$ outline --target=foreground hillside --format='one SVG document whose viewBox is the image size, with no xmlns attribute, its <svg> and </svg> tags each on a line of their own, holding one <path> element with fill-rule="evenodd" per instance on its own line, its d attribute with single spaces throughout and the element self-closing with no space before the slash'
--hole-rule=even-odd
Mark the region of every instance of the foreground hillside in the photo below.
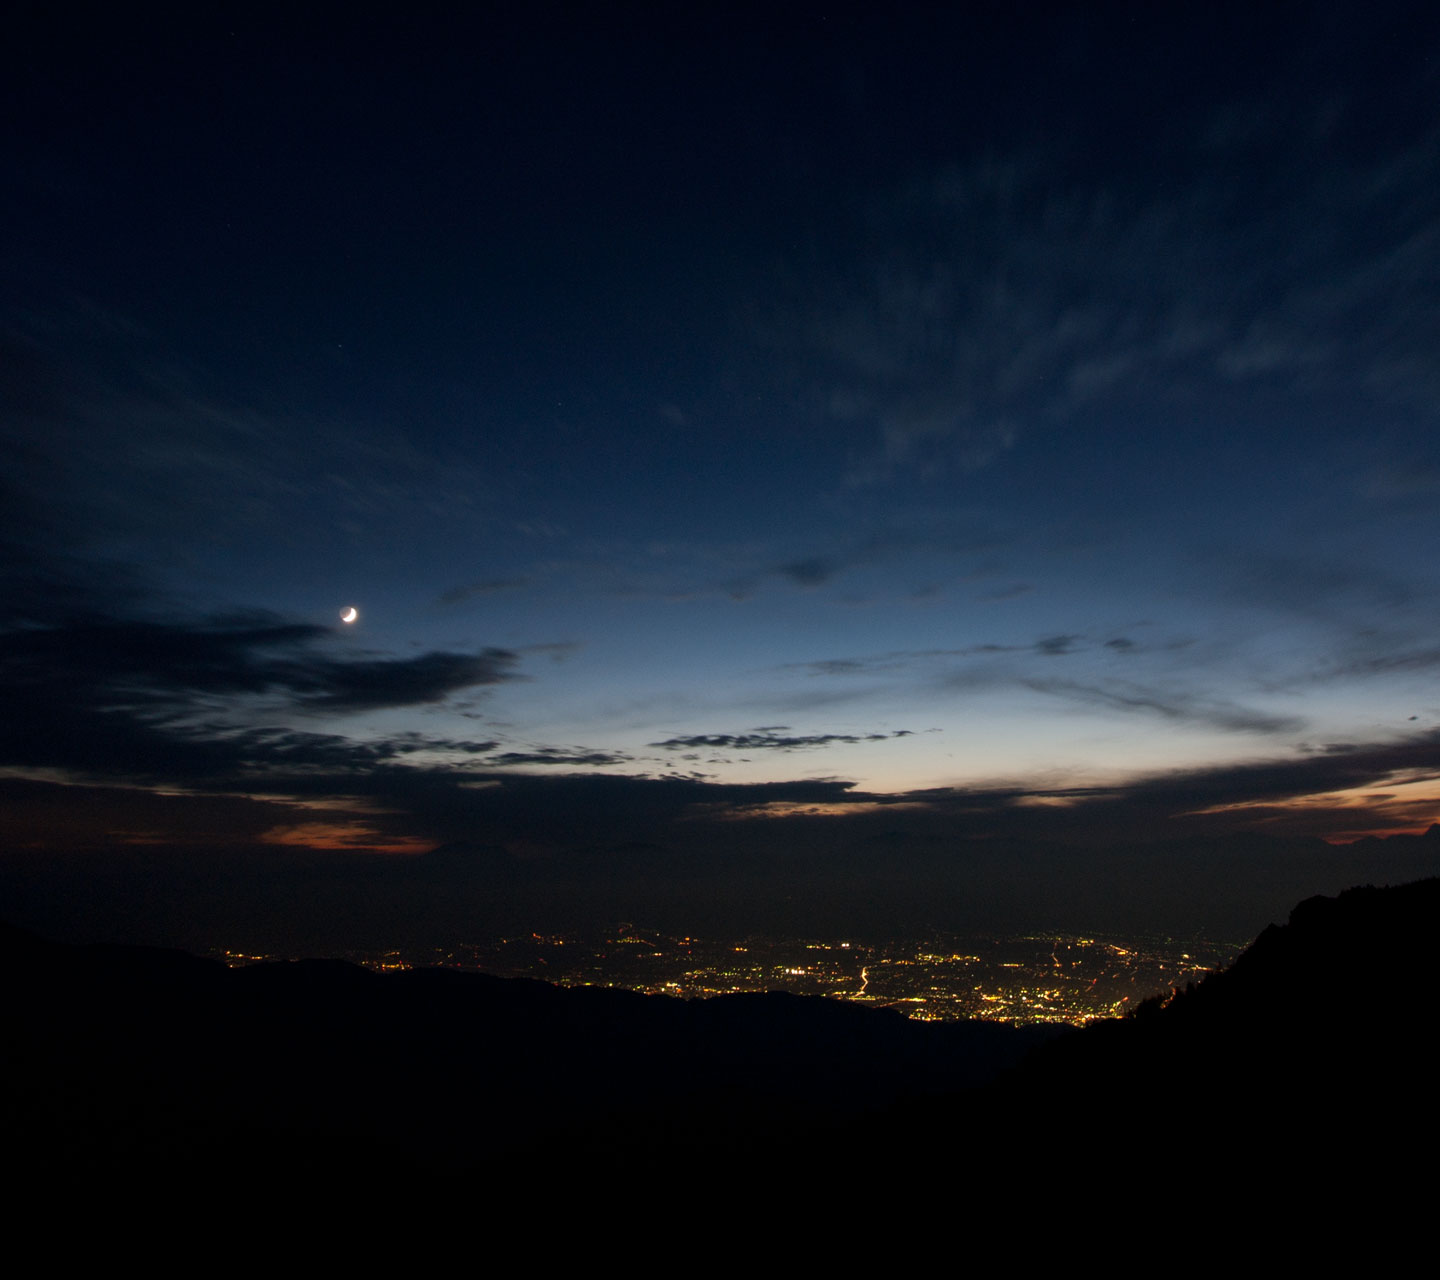
<svg viewBox="0 0 1440 1280">
<path fill-rule="evenodd" d="M 1045 1048 L 988 1092 L 992 1122 L 984 1141 L 1013 1169 L 1019 1147 L 1084 1158 L 1125 1173 L 1130 1192 L 1179 1208 L 1220 1195 L 1276 1223 L 1286 1211 L 1314 1215 L 1316 1205 L 1338 1207 L 1352 1226 L 1363 1212 L 1398 1222 L 1431 1197 L 1436 1139 L 1436 943 L 1440 936 L 1440 879 L 1391 888 L 1361 888 L 1299 903 L 1284 926 L 1271 926 L 1226 970 L 1117 1022 L 1102 1023 Z M 1323 1233 L 1338 1223 L 1312 1220 L 1305 1230 Z M 1024 1115 L 1027 1120 L 1012 1126 L 993 1118 Z M 1049 1119 L 1035 1118 L 1037 1100 Z"/>
<path fill-rule="evenodd" d="M 1282 1172 L 1288 1177 L 1392 1162 L 1398 1146 L 1433 1138 L 1433 952 L 1440 916 L 1440 881 L 1364 890 L 1300 903 L 1285 926 L 1267 929 L 1230 969 L 1124 1020 L 1064 1034 L 988 1024 L 923 1024 L 858 1005 L 778 994 L 691 1002 L 434 970 L 382 975 L 333 961 L 232 968 L 172 951 L 55 945 L 14 930 L 0 936 L 10 1047 L 3 1064 L 5 1142 L 12 1161 L 61 1181 L 192 1172 L 213 1179 L 423 1175 L 493 1183 L 598 1167 L 654 1177 L 656 1168 L 704 1167 L 722 1176 L 777 1166 L 808 1177 L 881 1168 L 940 1171 L 948 1190 L 1029 1179 L 1081 1158 L 1128 1170 L 1165 1168 L 1209 1187 Z"/>
<path fill-rule="evenodd" d="M 1126 1019 L 1101 1024 L 1040 1056 L 1006 1085 L 1021 1088 L 1062 1073 L 1101 1091 L 1119 1087 L 1142 1093 L 1184 1088 L 1199 1097 L 1234 1104 L 1262 1098 L 1280 1114 L 1316 1104 L 1335 1089 L 1378 1089 L 1389 1103 L 1433 1080 L 1431 1051 L 1437 942 L 1440 938 L 1440 879 L 1391 888 L 1354 888 L 1334 898 L 1315 897 L 1297 905 L 1286 925 L 1267 928 L 1229 968 L 1165 999 L 1153 999 Z M 1117 1074 L 1130 1079 L 1124 1087 L 1114 1084 Z"/>
<path fill-rule="evenodd" d="M 467 1173 L 592 1149 L 634 1165 L 653 1152 L 692 1148 L 720 1155 L 824 1132 L 907 1101 L 938 1097 L 991 1080 L 1054 1032 L 985 1023 L 923 1025 L 886 1010 L 782 994 L 729 996 L 690 1002 L 599 988 L 570 988 L 440 969 L 380 974 L 341 962 L 311 961 L 232 968 L 177 952 L 141 948 L 61 946 L 8 930 L 0 940 L 0 963 L 13 1037 L 3 1088 L 10 1151 L 63 1177 L 184 1165 L 256 1176 L 346 1168 L 355 1157 L 384 1158 L 388 1166 Z"/>
</svg>

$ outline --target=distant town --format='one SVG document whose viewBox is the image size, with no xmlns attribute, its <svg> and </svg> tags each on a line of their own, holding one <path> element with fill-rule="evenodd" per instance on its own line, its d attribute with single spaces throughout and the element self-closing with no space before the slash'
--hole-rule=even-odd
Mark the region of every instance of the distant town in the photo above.
<svg viewBox="0 0 1440 1280">
<path fill-rule="evenodd" d="M 782 990 L 895 1008 L 919 1020 L 987 1019 L 1015 1023 L 1083 1023 L 1122 1014 L 1153 995 L 1166 994 L 1228 964 L 1242 948 L 1194 939 L 1096 937 L 1052 933 L 994 937 L 934 935 L 921 940 L 783 939 L 752 937 L 726 941 L 665 934 L 623 923 L 599 936 L 528 934 L 428 950 L 346 953 L 342 958 L 378 971 L 439 966 L 548 981 L 560 985 L 606 986 L 687 999 L 739 992 Z M 287 958 L 222 950 L 212 953 L 232 966 Z"/>
</svg>

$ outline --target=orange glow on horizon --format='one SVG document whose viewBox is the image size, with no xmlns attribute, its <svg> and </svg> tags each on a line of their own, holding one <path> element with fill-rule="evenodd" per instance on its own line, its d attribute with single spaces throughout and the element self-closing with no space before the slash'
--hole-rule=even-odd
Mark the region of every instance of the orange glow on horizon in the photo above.
<svg viewBox="0 0 1440 1280">
<path fill-rule="evenodd" d="M 1333 844 L 1346 844 L 1372 836 L 1421 835 L 1440 820 L 1440 779 L 1428 771 L 1402 770 L 1382 780 L 1358 787 L 1286 798 L 1237 802 L 1191 811 L 1192 816 L 1255 812 L 1262 824 L 1282 823 L 1303 815 L 1323 814 L 1342 819 L 1353 815 L 1355 826 L 1326 832 L 1320 837 Z"/>
<path fill-rule="evenodd" d="M 734 821 L 795 817 L 842 817 L 870 813 L 928 809 L 930 805 L 922 801 L 886 803 L 875 801 L 830 802 L 769 801 L 750 805 L 734 806 L 725 804 L 697 805 L 692 816 Z"/>
<path fill-rule="evenodd" d="M 260 840 L 263 844 L 325 850 L 387 854 L 418 855 L 429 851 L 434 842 L 412 837 L 387 837 L 360 822 L 307 822 L 271 828 L 261 833 Z"/>
</svg>

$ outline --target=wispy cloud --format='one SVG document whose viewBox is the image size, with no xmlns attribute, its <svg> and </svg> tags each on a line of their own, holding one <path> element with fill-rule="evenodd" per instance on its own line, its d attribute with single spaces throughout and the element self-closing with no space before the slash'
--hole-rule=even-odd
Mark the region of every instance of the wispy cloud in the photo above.
<svg viewBox="0 0 1440 1280">
<path fill-rule="evenodd" d="M 10 561 L 11 590 L 0 605 L 0 677 L 6 688 L 6 715 L 0 719 L 0 765 L 175 780 L 271 767 L 359 767 L 427 751 L 479 753 L 493 744 L 402 734 L 377 741 L 350 742 L 339 735 L 300 731 L 295 719 L 351 715 L 357 712 L 435 706 L 458 694 L 522 679 L 517 653 L 493 647 L 470 652 L 430 651 L 404 657 L 349 651 L 332 630 L 261 611 L 220 615 L 187 614 L 148 594 L 137 581 L 116 591 L 103 577 L 93 583 L 83 563 L 31 556 Z"/>
<path fill-rule="evenodd" d="M 700 734 L 680 736 L 649 744 L 653 747 L 671 750 L 690 750 L 701 749 L 798 751 L 839 744 L 853 744 L 863 742 L 875 742 L 912 735 L 914 731 L 904 730 L 863 734 L 828 734 L 798 735 L 790 733 L 786 726 L 776 726 L 739 734 Z"/>
<path fill-rule="evenodd" d="M 1306 723 L 1302 717 L 1269 713 L 1222 700 L 1128 682 L 1089 683 L 1069 680 L 1026 678 L 1020 682 L 1033 691 L 1091 707 L 1127 714 L 1134 713 L 1151 714 L 1170 721 L 1202 724 L 1232 732 L 1271 734 L 1298 732 Z"/>
<path fill-rule="evenodd" d="M 177 542 L 197 549 L 255 540 L 261 531 L 281 544 L 301 545 L 319 529 L 329 537 L 361 542 L 382 528 L 390 539 L 422 525 L 432 537 L 437 524 L 476 520 L 490 490 L 487 478 L 467 460 L 437 458 L 382 424 L 310 415 L 262 401 L 246 403 L 216 392 L 183 366 L 159 339 L 125 317 L 74 296 L 52 298 L 32 314 L 0 316 L 0 411 L 8 446 L 0 456 L 0 491 L 10 495 L 0 514 L 0 527 L 25 544 L 93 549 L 104 539 L 159 540 L 172 555 Z"/>
<path fill-rule="evenodd" d="M 1145 644 L 1123 635 L 1096 639 L 1077 633 L 1058 633 L 1025 643 L 982 643 L 951 649 L 912 650 L 787 664 L 779 670 L 799 672 L 818 682 L 855 682 L 863 689 L 893 689 L 896 683 L 949 694 L 1021 690 L 1106 712 L 1156 717 L 1178 724 L 1204 725 L 1230 732 L 1272 734 L 1296 732 L 1306 724 L 1301 716 L 1258 709 L 1226 696 L 1194 687 L 1195 670 L 1175 671 L 1168 679 L 1150 663 L 1172 657 L 1177 644 Z M 1122 669 L 1146 673 L 1150 678 L 1121 678 L 1105 673 Z M 1417 667 L 1431 659 L 1427 652 L 1409 657 Z M 842 686 L 834 694 L 836 701 L 847 700 Z"/>
<path fill-rule="evenodd" d="M 529 585 L 529 579 L 516 577 L 501 579 L 486 579 L 452 587 L 441 593 L 436 602 L 440 607 L 450 607 L 465 603 L 473 599 L 506 591 L 519 589 Z"/>
<path fill-rule="evenodd" d="M 17 689 L 88 690 L 111 706 L 133 705 L 154 709 L 193 695 L 262 695 L 292 707 L 341 712 L 430 704 L 462 690 L 516 679 L 515 653 L 492 648 L 471 654 L 432 652 L 409 658 L 353 658 L 325 652 L 322 645 L 334 635 L 329 629 L 258 615 L 245 619 L 202 619 L 184 622 L 125 619 L 97 619 L 0 633 L 0 668 Z"/>
<path fill-rule="evenodd" d="M 1260 553 L 1252 546 L 1234 551 L 1215 553 L 1212 558 L 1223 576 L 1225 593 L 1234 600 L 1270 609 L 1282 609 L 1303 617 L 1325 620 L 1342 620 L 1360 615 L 1370 619 L 1376 611 L 1400 609 L 1416 600 L 1417 587 L 1378 565 L 1348 562 L 1334 557 L 1299 558 Z"/>
<path fill-rule="evenodd" d="M 814 413 L 836 426 L 853 446 L 845 480 L 854 487 L 966 473 L 994 464 L 1026 437 L 1061 429 L 1090 407 L 1135 402 L 1183 403 L 1198 391 L 1261 385 L 1311 400 L 1344 391 L 1369 402 L 1440 408 L 1440 377 L 1433 356 L 1440 328 L 1423 286 L 1440 262 L 1432 194 L 1440 177 L 1440 137 L 1431 126 L 1388 148 L 1361 154 L 1342 139 L 1366 108 L 1333 96 L 1316 102 L 1308 85 L 1288 83 L 1264 102 L 1232 103 L 1199 117 L 1178 106 L 1155 145 L 1189 148 L 1197 159 L 1181 183 L 1145 184 L 1098 172 L 1083 147 L 1071 156 L 1063 132 L 1043 149 L 1013 150 L 937 169 L 874 201 L 848 256 L 815 251 L 813 267 L 795 273 L 792 302 L 778 305 L 761 329 L 789 357 Z M 1235 174 L 1254 174 L 1264 199 L 1242 198 Z"/>
<path fill-rule="evenodd" d="M 1051 658 L 1068 656 L 1099 647 L 1113 654 L 1129 654 L 1141 648 L 1137 642 L 1125 637 L 1107 639 L 1098 646 L 1080 633 L 1047 635 L 1029 643 L 1006 643 L 988 642 L 947 649 L 900 650 L 871 655 L 816 660 L 786 664 L 780 669 L 802 671 L 813 676 L 860 676 L 931 667 L 951 659 L 992 658 L 1003 655 L 1031 655 Z"/>
<path fill-rule="evenodd" d="M 580 748 L 538 747 L 527 751 L 509 751 L 490 756 L 483 761 L 484 766 L 523 766 L 527 765 L 608 767 L 630 762 L 633 758 L 623 753 L 592 750 Z"/>
<path fill-rule="evenodd" d="M 777 581 L 806 590 L 827 586 L 854 570 L 898 563 L 914 557 L 933 557 L 966 565 L 969 574 L 973 574 L 975 556 L 1016 542 L 1017 534 L 994 520 L 948 516 L 937 519 L 896 520 L 892 514 L 862 535 L 839 538 L 827 545 L 802 549 L 788 556 L 767 555 L 761 548 L 736 548 L 739 557 L 751 562 L 722 581 L 722 589 L 736 600 L 753 596 L 766 581 Z"/>
</svg>

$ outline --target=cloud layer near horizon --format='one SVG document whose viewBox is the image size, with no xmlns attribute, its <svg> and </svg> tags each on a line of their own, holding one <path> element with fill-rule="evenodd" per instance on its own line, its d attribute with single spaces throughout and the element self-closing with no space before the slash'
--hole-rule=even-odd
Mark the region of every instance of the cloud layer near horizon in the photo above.
<svg viewBox="0 0 1440 1280">
<path fill-rule="evenodd" d="M 1337 837 L 1416 826 L 1440 775 L 1440 730 L 1422 730 L 1385 743 L 1341 743 L 1223 765 L 1147 772 L 1109 786 L 973 785 L 880 794 L 835 777 L 752 784 L 727 783 L 700 775 L 575 773 L 635 762 L 627 752 L 547 745 L 520 746 L 501 737 L 462 739 L 406 730 L 346 732 L 346 718 L 360 712 L 423 707 L 520 677 L 517 654 L 497 647 L 470 654 L 437 652 L 402 658 L 336 652 L 330 630 L 267 616 L 192 619 L 53 614 L 42 623 L 33 608 L 0 631 L 0 671 L 9 692 L 0 756 L 18 804 L 28 777 L 83 790 L 129 788 L 134 795 L 194 791 L 197 805 L 224 800 L 354 811 L 381 847 L 415 847 L 476 836 L 568 849 L 604 840 L 669 839 L 696 824 L 742 816 L 750 821 L 831 826 L 847 816 L 927 827 L 942 820 L 955 838 L 1134 839 L 1253 828 Z M 791 752 L 912 737 L 910 729 L 858 734 L 799 734 L 779 725 L 743 732 L 680 735 L 651 744 L 692 761 L 701 750 Z M 1156 713 L 1240 718 L 1239 710 L 1185 707 Z M 92 844 L 123 836 L 100 825 L 87 838 Z M 1083 700 L 1109 693 L 1068 687 L 1059 693 Z M 562 772 L 547 778 L 515 770 L 529 767 Z M 1268 729 L 1247 720 L 1226 727 Z M 321 717 L 326 730 L 306 726 Z"/>
<path fill-rule="evenodd" d="M 396 658 L 345 652 L 328 630 L 275 617 L 154 617 L 38 610 L 33 606 L 0 630 L 0 659 L 12 710 L 0 739 L 0 882 L 26 922 L 78 936 L 123 936 L 194 945 L 219 934 L 306 949 L 404 937 L 427 941 L 484 928 L 583 927 L 604 918 L 644 917 L 686 929 L 1008 927 L 1044 919 L 1066 927 L 1202 927 L 1241 939 L 1303 892 L 1342 887 L 1356 876 L 1424 874 L 1432 842 L 1345 855 L 1313 840 L 1424 828 L 1440 787 L 1440 730 L 1420 730 L 1384 743 L 1337 743 L 1220 766 L 1150 771 L 1101 788 L 1023 782 L 873 793 L 835 776 L 746 784 L 672 771 L 638 775 L 629 753 L 392 729 L 349 730 L 372 709 L 428 708 L 521 678 L 516 652 L 497 648 Z M 806 735 L 773 724 L 742 733 L 678 735 L 655 745 L 688 763 L 698 751 L 814 752 L 873 740 L 906 741 L 912 732 Z M 117 935 L 116 910 L 131 922 Z"/>
</svg>

